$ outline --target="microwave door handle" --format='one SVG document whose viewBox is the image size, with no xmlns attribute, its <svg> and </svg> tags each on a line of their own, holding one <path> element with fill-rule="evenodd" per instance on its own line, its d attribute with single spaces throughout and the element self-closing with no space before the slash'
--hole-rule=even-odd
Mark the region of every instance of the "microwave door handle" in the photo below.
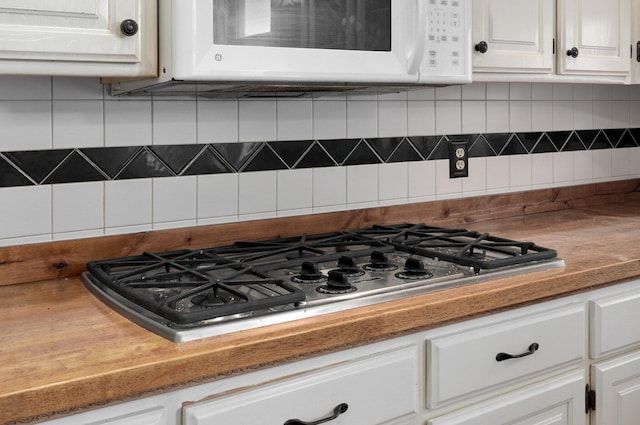
<svg viewBox="0 0 640 425">
<path fill-rule="evenodd" d="M 407 65 L 408 74 L 412 75 L 417 73 L 422 62 L 426 48 L 427 32 L 428 23 L 427 20 L 427 11 L 424 5 L 425 0 L 416 0 L 417 12 L 416 26 L 417 24 L 416 38 L 413 50 L 409 54 Z"/>
</svg>

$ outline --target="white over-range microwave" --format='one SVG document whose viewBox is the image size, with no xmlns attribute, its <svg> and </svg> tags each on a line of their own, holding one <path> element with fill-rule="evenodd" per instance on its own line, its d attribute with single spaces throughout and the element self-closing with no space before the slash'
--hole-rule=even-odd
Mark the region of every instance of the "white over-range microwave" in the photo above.
<svg viewBox="0 0 640 425">
<path fill-rule="evenodd" d="M 112 84 L 112 94 L 146 94 L 183 95 L 187 93 L 214 96 L 298 96 L 308 93 L 385 91 L 429 85 L 463 84 L 471 82 L 471 0 L 159 0 L 159 78 L 148 80 L 116 82 Z"/>
</svg>

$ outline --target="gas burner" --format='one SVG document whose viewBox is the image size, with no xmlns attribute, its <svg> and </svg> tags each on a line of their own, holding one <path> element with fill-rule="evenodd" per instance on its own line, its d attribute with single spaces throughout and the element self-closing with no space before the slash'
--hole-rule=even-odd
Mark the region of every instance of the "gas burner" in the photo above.
<svg viewBox="0 0 640 425">
<path fill-rule="evenodd" d="M 327 276 L 321 273 L 315 264 L 308 262 L 304 262 L 301 266 L 300 273 L 294 275 L 291 279 L 293 282 L 307 284 L 322 283 L 327 281 Z"/>
<path fill-rule="evenodd" d="M 316 291 L 323 294 L 344 294 L 354 292 L 358 289 L 349 283 L 349 276 L 345 273 L 336 270 L 332 270 L 328 272 L 328 278 L 326 284 L 318 287 Z"/>
<path fill-rule="evenodd" d="M 415 258 L 408 258 L 405 263 L 405 269 L 395 274 L 397 278 L 408 280 L 421 280 L 433 278 L 433 274 L 425 269 L 423 261 Z"/>
<path fill-rule="evenodd" d="M 358 266 L 356 261 L 354 258 L 347 256 L 343 256 L 339 258 L 339 259 L 337 264 L 338 268 L 331 271 L 339 272 L 349 277 L 357 277 L 361 276 L 365 274 L 365 272 L 362 268 Z"/>
<path fill-rule="evenodd" d="M 233 294 L 227 293 L 223 291 L 212 291 L 205 294 L 196 295 L 191 299 L 191 303 L 198 306 L 207 308 L 221 306 L 221 305 L 230 304 L 239 301 Z"/>
<path fill-rule="evenodd" d="M 370 257 L 370 263 L 365 264 L 362 268 L 368 271 L 393 271 L 398 269 L 397 265 L 390 263 L 387 255 L 379 251 L 374 251 Z"/>
</svg>

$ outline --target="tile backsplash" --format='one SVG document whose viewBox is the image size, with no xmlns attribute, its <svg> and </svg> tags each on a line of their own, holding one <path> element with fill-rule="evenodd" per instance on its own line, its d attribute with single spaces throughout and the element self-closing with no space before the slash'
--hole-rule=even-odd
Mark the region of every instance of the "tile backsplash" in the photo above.
<svg viewBox="0 0 640 425">
<path fill-rule="evenodd" d="M 0 144 L 0 246 L 254 219 L 381 206 L 640 177 L 640 86 L 507 83 L 482 83 L 375 96 L 338 96 L 313 99 L 244 100 L 112 98 L 97 79 L 34 77 L 0 77 L 0 123 L 4 131 Z M 467 137 L 470 147 L 469 178 L 451 179 L 442 147 L 448 138 Z"/>
</svg>

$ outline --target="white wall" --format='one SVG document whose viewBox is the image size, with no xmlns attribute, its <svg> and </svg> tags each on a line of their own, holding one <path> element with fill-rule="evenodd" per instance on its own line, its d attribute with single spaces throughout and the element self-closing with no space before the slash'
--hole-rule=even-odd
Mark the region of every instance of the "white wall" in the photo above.
<svg viewBox="0 0 640 425">
<path fill-rule="evenodd" d="M 0 77 L 0 152 L 84 147 L 165 144 L 323 139 L 420 135 L 640 127 L 640 86 L 497 83 L 430 89 L 395 95 L 287 100 L 242 100 L 111 98 L 96 79 L 33 77 Z M 8 245 L 140 231 L 406 203 L 640 177 L 640 148 L 614 149 L 476 158 L 470 160 L 470 178 L 449 180 L 447 160 L 246 173 L 0 188 L 0 245 Z"/>
</svg>

